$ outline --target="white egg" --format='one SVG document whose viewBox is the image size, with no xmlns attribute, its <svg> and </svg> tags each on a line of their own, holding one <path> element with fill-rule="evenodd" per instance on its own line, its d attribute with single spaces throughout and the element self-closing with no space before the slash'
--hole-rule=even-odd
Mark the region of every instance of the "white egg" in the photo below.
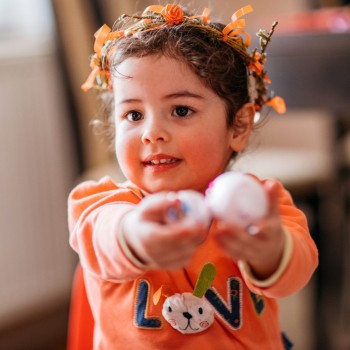
<svg viewBox="0 0 350 350">
<path fill-rule="evenodd" d="M 178 197 L 181 201 L 186 216 L 190 216 L 198 222 L 201 222 L 207 225 L 209 225 L 211 218 L 210 212 L 206 204 L 204 195 L 198 192 L 191 190 L 185 190 L 178 193 Z"/>
<path fill-rule="evenodd" d="M 213 216 L 226 222 L 231 223 L 240 227 L 246 228 L 267 214 L 268 206 L 268 202 L 267 195 L 260 183 L 248 175 L 236 172 L 227 172 L 216 178 L 206 193 L 206 203 Z"/>
<path fill-rule="evenodd" d="M 166 222 L 173 222 L 180 219 L 184 220 L 187 219 L 195 220 L 197 222 L 209 225 L 211 219 L 211 215 L 209 210 L 206 204 L 204 195 L 196 191 L 192 190 L 184 190 L 176 193 L 176 197 L 181 203 L 181 212 L 172 208 L 168 212 Z"/>
</svg>

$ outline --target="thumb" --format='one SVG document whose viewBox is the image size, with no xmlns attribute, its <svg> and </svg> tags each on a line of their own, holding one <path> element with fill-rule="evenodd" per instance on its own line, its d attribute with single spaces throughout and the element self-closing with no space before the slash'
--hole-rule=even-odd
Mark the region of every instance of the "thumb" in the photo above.
<svg viewBox="0 0 350 350">
<path fill-rule="evenodd" d="M 270 179 L 264 183 L 264 188 L 266 191 L 268 197 L 269 205 L 269 209 L 268 211 L 269 215 L 274 214 L 279 214 L 279 204 L 278 200 L 279 196 L 279 190 L 280 186 L 278 182 L 276 180 Z"/>
<path fill-rule="evenodd" d="M 159 222 L 163 222 L 167 215 L 168 215 L 169 209 L 172 209 L 173 215 L 176 215 L 176 213 L 181 211 L 181 204 L 179 200 L 174 192 L 162 192 L 157 194 L 151 195 L 143 199 L 144 200 L 140 203 L 142 207 L 143 213 L 143 217 L 149 220 Z"/>
</svg>

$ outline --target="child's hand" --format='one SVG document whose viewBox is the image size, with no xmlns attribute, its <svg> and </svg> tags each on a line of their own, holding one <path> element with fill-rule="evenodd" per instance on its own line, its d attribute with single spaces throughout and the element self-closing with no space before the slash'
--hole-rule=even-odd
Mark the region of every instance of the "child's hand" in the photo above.
<svg viewBox="0 0 350 350">
<path fill-rule="evenodd" d="M 217 223 L 217 239 L 219 243 L 232 259 L 237 260 L 242 260 L 248 263 L 255 277 L 262 280 L 267 278 L 273 274 L 277 269 L 282 258 L 285 241 L 285 235 L 283 231 L 278 210 L 278 188 L 275 180 L 271 180 L 265 183 L 264 187 L 267 192 L 269 201 L 269 210 L 267 215 L 253 226 L 248 229 L 249 233 L 245 230 L 225 223 L 221 221 Z"/>
<path fill-rule="evenodd" d="M 151 268 L 168 270 L 181 268 L 188 264 L 197 248 L 206 238 L 208 230 L 208 226 L 193 219 L 189 216 L 186 220 L 179 220 L 168 224 L 166 218 L 169 209 L 181 211 L 181 204 L 173 193 L 165 193 L 165 192 L 148 196 L 124 217 L 122 224 L 123 235 L 126 242 L 133 254 L 143 263 Z"/>
</svg>

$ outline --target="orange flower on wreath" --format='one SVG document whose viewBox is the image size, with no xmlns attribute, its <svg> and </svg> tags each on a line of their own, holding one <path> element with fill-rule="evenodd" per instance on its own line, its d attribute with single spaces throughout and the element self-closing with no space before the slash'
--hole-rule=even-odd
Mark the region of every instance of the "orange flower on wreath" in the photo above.
<svg viewBox="0 0 350 350">
<path fill-rule="evenodd" d="M 166 21 L 172 24 L 177 24 L 183 21 L 184 17 L 184 14 L 182 10 L 178 5 L 174 4 L 168 4 L 161 10 L 161 14 Z"/>
</svg>

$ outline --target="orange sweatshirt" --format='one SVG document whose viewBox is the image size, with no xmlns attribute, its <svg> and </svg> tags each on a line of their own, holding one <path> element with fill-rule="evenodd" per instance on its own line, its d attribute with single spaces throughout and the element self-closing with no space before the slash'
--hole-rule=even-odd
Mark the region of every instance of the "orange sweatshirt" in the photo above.
<svg viewBox="0 0 350 350">
<path fill-rule="evenodd" d="M 236 263 L 223 254 L 209 232 L 207 240 L 201 245 L 187 268 L 175 271 L 146 271 L 136 266 L 128 259 L 118 241 L 118 234 L 120 219 L 125 212 L 142 200 L 141 191 L 130 183 L 115 184 L 108 176 L 97 182 L 85 182 L 77 186 L 69 196 L 69 214 L 70 244 L 79 255 L 84 274 L 86 288 L 95 322 L 94 339 L 94 349 L 146 349 L 214 349 L 241 349 L 278 350 L 284 348 L 278 320 L 278 308 L 276 298 L 283 297 L 299 290 L 308 282 L 318 263 L 317 249 L 309 234 L 304 214 L 294 206 L 289 194 L 280 184 L 279 195 L 280 214 L 289 237 L 290 246 L 288 259 L 277 278 L 269 283 L 258 283 L 243 266 Z M 156 306 L 152 300 L 155 292 L 162 286 L 169 288 L 175 293 L 192 292 L 202 267 L 206 262 L 211 262 L 216 266 L 217 276 L 204 296 L 214 309 L 215 315 L 214 323 L 203 332 L 191 334 L 183 334 L 174 329 L 162 316 L 162 298 Z"/>
</svg>

